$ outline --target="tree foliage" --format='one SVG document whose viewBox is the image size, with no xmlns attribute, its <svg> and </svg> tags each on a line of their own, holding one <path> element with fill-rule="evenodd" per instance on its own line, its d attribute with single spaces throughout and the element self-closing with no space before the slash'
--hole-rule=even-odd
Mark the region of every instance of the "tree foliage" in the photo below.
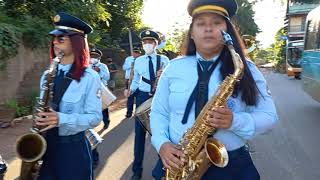
<svg viewBox="0 0 320 180">
<path fill-rule="evenodd" d="M 255 13 L 253 10 L 253 6 L 256 1 L 241 0 L 236 0 L 238 4 L 238 9 L 237 14 L 234 18 L 233 20 L 237 26 L 240 31 L 242 35 L 250 35 L 255 37 L 260 31 L 257 24 L 255 23 L 254 18 Z"/>
<path fill-rule="evenodd" d="M 119 47 L 118 43 L 121 35 L 125 33 L 130 29 L 137 31 L 139 28 L 143 27 L 141 19 L 141 13 L 143 6 L 143 0 L 0 0 L 0 24 L 4 23 L 8 24 L 7 28 L 0 28 L 0 39 L 15 39 L 10 45 L 0 45 L 0 55 L 4 54 L 9 55 L 14 55 L 16 52 L 8 52 L 11 48 L 16 49 L 18 44 L 22 41 L 30 48 L 47 47 L 49 39 L 47 33 L 53 28 L 52 19 L 58 12 L 67 12 L 80 18 L 89 23 L 93 27 L 94 32 L 88 36 L 89 42 L 92 46 L 107 47 Z M 7 32 L 9 27 L 10 33 Z"/>
<path fill-rule="evenodd" d="M 120 39 L 122 36 L 126 36 L 129 29 L 138 32 L 143 26 L 141 18 L 142 11 L 143 5 L 143 0 L 109 0 L 107 7 L 111 15 L 110 27 L 109 27 L 107 31 L 110 35 L 109 37 L 112 42 L 110 43 L 119 43 Z"/>
</svg>

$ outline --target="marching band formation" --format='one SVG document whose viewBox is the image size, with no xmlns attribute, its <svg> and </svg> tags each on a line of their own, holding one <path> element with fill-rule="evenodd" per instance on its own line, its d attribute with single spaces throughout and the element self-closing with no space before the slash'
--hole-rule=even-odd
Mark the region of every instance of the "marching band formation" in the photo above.
<svg viewBox="0 0 320 180">
<path fill-rule="evenodd" d="M 159 159 L 151 173 L 155 179 L 179 180 L 196 179 L 259 180 L 260 176 L 252 161 L 246 145 L 246 141 L 271 129 L 278 118 L 275 107 L 264 77 L 257 68 L 247 57 L 238 33 L 230 19 L 236 14 L 237 6 L 235 0 L 191 0 L 188 7 L 188 12 L 192 19 L 183 51 L 183 56 L 170 61 L 168 57 L 156 53 L 160 39 L 158 32 L 151 30 L 144 30 L 140 35 L 143 51 L 138 47 L 134 47 L 132 56 L 126 58 L 122 68 L 125 72 L 126 88 L 124 93 L 127 98 L 127 110 L 126 117 L 135 121 L 134 157 L 131 180 L 138 180 L 142 178 L 146 131 L 151 135 L 151 141 L 158 154 Z M 103 139 L 93 130 L 103 120 L 105 130 L 110 123 L 108 107 L 116 98 L 110 89 L 110 73 L 116 72 L 100 61 L 103 54 L 99 49 L 89 50 L 87 37 L 93 30 L 91 26 L 77 17 L 61 12 L 54 17 L 55 29 L 48 34 L 52 37 L 50 52 L 50 66 L 41 77 L 40 96 L 31 132 L 19 138 L 17 145 L 17 153 L 22 160 L 20 180 L 36 179 L 41 180 L 89 180 L 94 179 L 93 171 L 99 161 L 98 145 Z M 0 162 L 0 175 L 6 171 L 5 163 Z"/>
</svg>

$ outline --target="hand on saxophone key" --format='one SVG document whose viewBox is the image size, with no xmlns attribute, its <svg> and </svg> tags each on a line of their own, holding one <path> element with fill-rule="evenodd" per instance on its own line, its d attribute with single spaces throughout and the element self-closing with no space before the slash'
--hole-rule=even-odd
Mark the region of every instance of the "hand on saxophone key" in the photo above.
<svg viewBox="0 0 320 180">
<path fill-rule="evenodd" d="M 163 144 L 160 149 L 160 154 L 159 152 L 162 161 L 166 169 L 175 168 L 179 168 L 183 166 L 186 161 L 185 159 L 185 155 L 182 150 L 181 147 L 182 146 L 176 145 L 170 142 L 167 142 Z"/>
<path fill-rule="evenodd" d="M 212 110 L 208 111 L 207 121 L 208 125 L 214 127 L 214 128 L 223 129 L 227 129 L 231 127 L 233 119 L 233 113 L 230 108 L 222 106 L 220 107 L 214 108 L 214 110 Z"/>
<path fill-rule="evenodd" d="M 59 117 L 57 112 L 51 109 L 50 108 L 50 112 L 39 112 L 37 118 L 35 120 L 36 125 L 41 126 L 47 126 L 39 131 L 42 132 L 50 129 L 56 127 L 59 123 Z"/>
</svg>

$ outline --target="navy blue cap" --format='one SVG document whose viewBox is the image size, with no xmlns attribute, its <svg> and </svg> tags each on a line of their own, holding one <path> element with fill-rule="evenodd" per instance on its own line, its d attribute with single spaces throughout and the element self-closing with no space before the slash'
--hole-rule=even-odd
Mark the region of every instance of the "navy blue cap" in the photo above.
<svg viewBox="0 0 320 180">
<path fill-rule="evenodd" d="M 206 12 L 211 12 L 219 14 L 228 18 L 231 18 L 236 13 L 237 9 L 237 4 L 235 0 L 190 0 L 188 7 L 188 11 L 189 15 L 193 17 L 195 15 Z"/>
<path fill-rule="evenodd" d="M 138 47 L 134 47 L 133 50 L 134 52 L 141 53 L 141 49 Z"/>
<path fill-rule="evenodd" d="M 147 39 L 153 39 L 157 41 L 159 41 L 159 37 L 160 38 L 158 33 L 154 31 L 150 30 L 146 30 L 140 33 L 140 37 L 142 40 Z"/>
<path fill-rule="evenodd" d="M 95 48 L 91 49 L 90 54 L 91 55 L 95 54 L 93 55 L 99 55 L 97 56 L 102 57 L 103 53 L 98 49 Z"/>
<path fill-rule="evenodd" d="M 62 35 L 66 34 L 68 35 L 76 33 L 88 34 L 92 32 L 93 30 L 91 26 L 85 22 L 80 19 L 76 17 L 71 15 L 64 12 L 61 12 L 57 14 L 53 19 L 55 27 L 55 30 L 52 31 L 48 34 L 51 35 Z"/>
</svg>

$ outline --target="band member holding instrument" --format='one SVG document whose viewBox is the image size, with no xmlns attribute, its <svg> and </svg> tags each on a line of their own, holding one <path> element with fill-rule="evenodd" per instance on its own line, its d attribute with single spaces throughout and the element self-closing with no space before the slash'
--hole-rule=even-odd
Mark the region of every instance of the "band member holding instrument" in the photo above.
<svg viewBox="0 0 320 180">
<path fill-rule="evenodd" d="M 107 65 L 103 63 L 100 61 L 102 56 L 103 55 L 101 51 L 97 49 L 92 49 L 90 52 L 90 58 L 91 56 L 90 62 L 92 69 L 94 69 L 99 75 L 103 84 L 103 85 L 107 87 L 109 79 L 110 79 L 110 74 Z M 102 111 L 104 125 L 104 129 L 106 129 L 109 127 L 110 121 L 109 116 L 109 112 L 108 108 L 107 108 Z"/>
<path fill-rule="evenodd" d="M 159 40 L 159 36 L 156 32 L 149 30 L 141 32 L 140 36 L 142 40 L 143 48 L 145 52 L 145 55 L 138 57 L 135 62 L 134 71 L 134 75 L 132 83 L 130 87 L 130 91 L 128 95 L 129 96 L 134 93 L 137 93 L 136 102 L 137 109 L 141 104 L 147 100 L 152 97 L 152 92 L 155 80 L 157 76 L 160 76 L 161 72 L 159 71 L 161 63 L 163 62 L 165 67 L 169 63 L 169 59 L 165 56 L 156 54 L 156 48 L 158 44 Z M 133 173 L 132 179 L 137 180 L 141 179 L 143 167 L 142 168 L 143 161 L 145 141 L 146 132 L 142 125 L 140 124 L 138 118 L 135 121 L 135 132 L 134 155 L 134 160 L 132 169 Z"/>
<path fill-rule="evenodd" d="M 108 82 L 109 78 L 110 80 L 110 74 L 107 65 L 106 65 L 100 61 L 103 54 L 99 49 L 93 48 L 90 52 L 90 64 L 91 68 L 97 72 L 99 74 L 102 84 L 106 86 L 107 88 Z M 107 107 L 106 109 L 102 110 L 102 111 L 104 126 L 103 128 L 106 129 L 109 127 L 110 122 L 109 115 L 109 111 Z M 97 147 L 92 150 L 93 168 L 94 169 L 98 166 L 99 162 L 99 154 L 97 148 Z"/>
<path fill-rule="evenodd" d="M 47 142 L 47 149 L 43 159 L 43 163 L 39 175 L 39 180 L 51 180 L 55 179 L 64 180 L 68 180 L 72 179 L 83 180 L 93 179 L 92 161 L 90 144 L 85 136 L 85 131 L 98 125 L 102 119 L 101 108 L 101 90 L 100 77 L 93 69 L 89 68 L 90 53 L 87 41 L 87 36 L 92 30 L 91 26 L 78 18 L 63 12 L 61 12 L 54 17 L 54 21 L 55 29 L 49 33 L 52 37 L 50 58 L 53 58 L 62 51 L 64 55 L 58 66 L 57 73 L 54 81 L 53 96 L 51 103 L 52 108 L 51 112 L 42 112 L 38 113 L 39 117 L 36 120 L 36 124 L 40 126 L 49 126 L 49 130 L 45 132 L 45 138 Z M 41 88 L 45 80 L 45 72 L 41 79 Z"/>
<path fill-rule="evenodd" d="M 171 61 L 162 74 L 152 103 L 151 114 L 151 127 L 152 135 L 151 140 L 153 145 L 161 157 L 153 171 L 153 175 L 157 180 L 165 176 L 164 166 L 168 170 L 180 168 L 186 164 L 186 155 L 178 144 L 186 131 L 194 126 L 195 120 L 207 101 L 213 97 L 222 81 L 230 74 L 234 73 L 234 66 L 230 52 L 224 44 L 222 31 L 227 32 L 232 38 L 235 51 L 239 54 L 244 65 L 242 78 L 236 84 L 232 95 L 224 106 L 217 107 L 213 110 L 209 110 L 205 125 L 218 129 L 213 136 L 225 145 L 229 158 L 229 162 L 226 167 L 222 168 L 212 165 L 205 172 L 201 179 L 246 180 L 257 180 L 261 178 L 254 165 L 245 145 L 246 141 L 272 128 L 278 118 L 273 100 L 267 88 L 266 80 L 256 66 L 245 58 L 243 46 L 238 33 L 229 19 L 236 13 L 237 5 L 235 0 L 222 1 L 218 0 L 191 0 L 187 9 L 192 18 L 184 51 L 185 56 Z"/>
<path fill-rule="evenodd" d="M 125 91 L 125 95 L 127 95 L 129 90 L 130 90 L 130 86 L 132 81 L 133 76 L 133 72 L 134 62 L 141 54 L 141 50 L 139 48 L 135 47 L 133 50 L 132 56 L 127 57 L 123 65 L 123 69 L 125 72 L 126 87 Z M 127 100 L 127 109 L 126 118 L 130 118 L 132 115 L 133 107 L 135 99 L 136 93 L 134 93 L 130 95 Z"/>
</svg>

